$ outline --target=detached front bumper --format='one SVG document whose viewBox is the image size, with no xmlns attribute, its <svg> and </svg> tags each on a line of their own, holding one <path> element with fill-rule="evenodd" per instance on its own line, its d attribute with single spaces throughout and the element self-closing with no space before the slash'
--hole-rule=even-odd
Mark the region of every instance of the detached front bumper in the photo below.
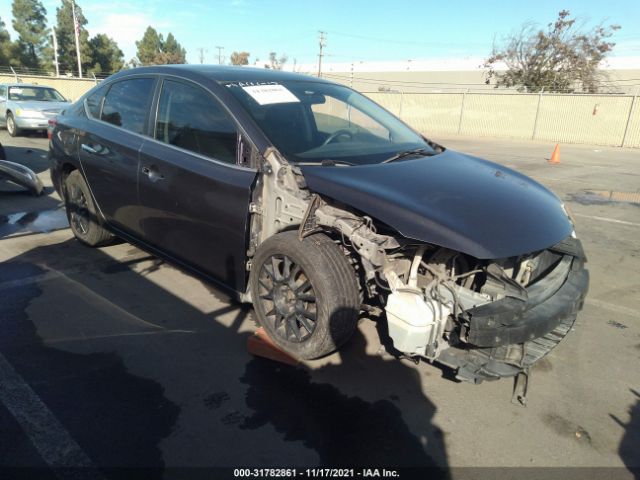
<svg viewBox="0 0 640 480">
<path fill-rule="evenodd" d="M 5 179 L 24 187 L 28 189 L 32 194 L 37 196 L 41 194 L 44 188 L 42 183 L 38 176 L 31 170 L 25 166 L 17 163 L 4 160 L 0 160 L 0 178 Z"/>
<path fill-rule="evenodd" d="M 588 271 L 584 268 L 585 258 L 580 241 L 570 238 L 549 250 L 562 256 L 554 268 L 541 279 L 527 288 L 528 298 L 525 302 L 509 297 L 467 311 L 471 317 L 467 341 L 463 347 L 452 347 L 442 351 L 437 361 L 456 369 L 458 379 L 478 383 L 482 381 L 514 376 L 527 369 L 557 346 L 572 328 L 578 312 L 582 308 L 589 284 Z"/>
</svg>

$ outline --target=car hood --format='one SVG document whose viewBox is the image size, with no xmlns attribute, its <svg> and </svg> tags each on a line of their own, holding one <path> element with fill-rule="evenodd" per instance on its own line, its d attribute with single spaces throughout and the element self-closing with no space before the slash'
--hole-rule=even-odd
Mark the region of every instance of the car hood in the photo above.
<svg viewBox="0 0 640 480">
<path fill-rule="evenodd" d="M 573 227 L 558 197 L 537 182 L 512 170 L 485 160 L 447 150 L 437 155 L 411 160 L 353 167 L 329 166 L 300 166 L 309 189 L 348 205 L 392 227 L 405 237 L 445 247 L 471 255 L 479 259 L 497 259 L 526 254 L 552 246 L 571 234 Z"/>
<path fill-rule="evenodd" d="M 14 105 L 25 110 L 32 110 L 59 113 L 70 106 L 69 102 L 36 101 L 9 101 Z"/>
</svg>

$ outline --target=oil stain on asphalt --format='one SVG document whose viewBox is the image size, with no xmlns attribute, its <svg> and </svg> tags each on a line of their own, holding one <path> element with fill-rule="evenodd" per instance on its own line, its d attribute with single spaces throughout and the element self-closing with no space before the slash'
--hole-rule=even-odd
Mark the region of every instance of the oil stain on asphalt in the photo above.
<svg viewBox="0 0 640 480">
<path fill-rule="evenodd" d="M 179 407 L 166 399 L 161 386 L 150 380 L 137 377 L 128 373 L 120 357 L 114 353 L 97 353 L 83 354 L 64 352 L 43 344 L 26 312 L 30 303 L 43 293 L 37 282 L 19 286 L 0 289 L 0 327 L 3 333 L 0 352 L 51 411 L 97 467 L 156 467 L 159 479 L 163 465 L 162 455 L 158 445 L 162 439 L 169 435 L 180 411 Z M 28 278 L 44 273 L 44 269 L 18 258 L 2 263 L 0 270 L 0 280 Z M 0 467 L 24 463 L 19 457 L 2 455 Z M 20 454 L 32 458 L 34 453 L 26 447 L 20 449 Z M 31 460 L 27 458 L 26 463 L 33 466 Z"/>
</svg>

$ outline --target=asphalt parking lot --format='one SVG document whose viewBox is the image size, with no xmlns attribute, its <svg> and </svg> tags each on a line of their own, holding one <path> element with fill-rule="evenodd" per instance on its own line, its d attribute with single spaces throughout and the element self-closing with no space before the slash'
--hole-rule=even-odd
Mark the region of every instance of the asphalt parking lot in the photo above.
<svg viewBox="0 0 640 480">
<path fill-rule="evenodd" d="M 0 466 L 46 466 L 159 467 L 152 475 L 160 479 L 166 467 L 312 466 L 575 467 L 603 467 L 599 470 L 572 470 L 583 477 L 633 478 L 632 468 L 640 468 L 640 206 L 619 193 L 640 192 L 640 150 L 562 144 L 560 165 L 547 164 L 553 144 L 499 139 L 434 138 L 450 148 L 481 156 L 525 173 L 554 190 L 571 208 L 589 260 L 592 287 L 573 332 L 533 370 L 527 408 L 510 404 L 512 381 L 486 382 L 478 386 L 452 381 L 446 371 L 431 365 L 395 360 L 383 351 L 373 320 L 363 319 L 353 340 L 338 354 L 294 368 L 250 356 L 245 345 L 255 326 L 251 309 L 232 302 L 214 288 L 126 243 L 95 250 L 80 245 L 65 226 L 46 168 L 47 139 L 37 135 L 13 139 L 3 130 L 0 137 L 10 159 L 31 167 L 42 177 L 46 195 L 36 199 L 0 181 Z M 477 470 L 453 469 L 454 478 Z"/>
</svg>

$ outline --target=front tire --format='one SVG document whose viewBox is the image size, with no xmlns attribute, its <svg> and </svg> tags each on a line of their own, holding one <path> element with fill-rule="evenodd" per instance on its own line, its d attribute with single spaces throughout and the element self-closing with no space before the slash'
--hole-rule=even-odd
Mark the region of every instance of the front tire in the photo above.
<svg viewBox="0 0 640 480">
<path fill-rule="evenodd" d="M 360 306 L 358 284 L 354 270 L 338 246 L 324 234 L 311 235 L 300 241 L 295 231 L 281 233 L 267 239 L 259 248 L 252 264 L 250 283 L 254 306 L 258 320 L 272 340 L 285 351 L 301 359 L 315 359 L 333 352 L 348 340 L 355 330 Z"/>
<path fill-rule="evenodd" d="M 99 224 L 96 208 L 85 180 L 78 170 L 74 170 L 66 177 L 64 190 L 65 204 L 68 220 L 72 231 L 78 240 L 87 245 L 94 247 L 103 246 L 112 243 L 115 237 L 108 231 Z"/>
<path fill-rule="evenodd" d="M 21 131 L 19 127 L 17 125 L 13 115 L 10 111 L 7 115 L 6 124 L 7 130 L 10 136 L 13 137 L 20 135 Z"/>
</svg>

